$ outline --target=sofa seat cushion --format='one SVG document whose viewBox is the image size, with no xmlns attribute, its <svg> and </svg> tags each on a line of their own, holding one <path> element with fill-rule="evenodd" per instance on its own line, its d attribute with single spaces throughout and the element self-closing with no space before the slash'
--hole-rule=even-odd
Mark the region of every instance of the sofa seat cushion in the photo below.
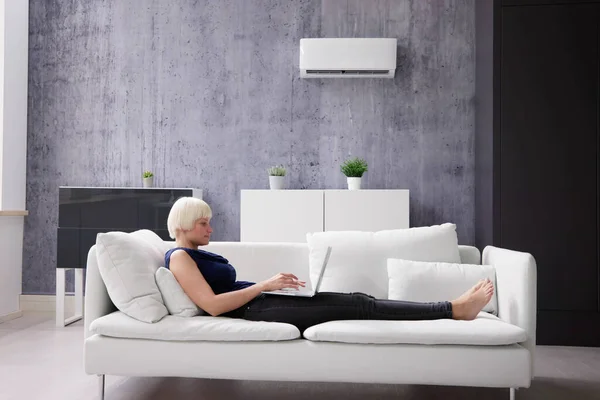
<svg viewBox="0 0 600 400">
<path fill-rule="evenodd" d="M 458 321 L 447 319 L 424 321 L 391 321 L 371 320 L 367 321 L 349 320 L 328 322 L 313 326 L 304 331 L 304 337 L 312 341 L 322 341 L 367 344 L 417 344 L 434 345 L 438 344 L 465 345 L 506 345 L 518 343 L 525 341 L 527 337 L 525 330 L 517 326 L 509 324 L 490 314 L 482 312 L 474 321 Z"/>
<path fill-rule="evenodd" d="M 96 334 L 120 338 L 148 339 L 170 341 L 279 341 L 296 339 L 300 337 L 300 332 L 296 327 L 290 324 L 271 322 L 259 322 L 223 317 L 201 316 L 185 318 L 168 315 L 156 323 L 148 323 L 142 322 L 128 316 L 122 312 L 117 311 L 94 320 L 90 325 L 90 331 Z"/>
</svg>

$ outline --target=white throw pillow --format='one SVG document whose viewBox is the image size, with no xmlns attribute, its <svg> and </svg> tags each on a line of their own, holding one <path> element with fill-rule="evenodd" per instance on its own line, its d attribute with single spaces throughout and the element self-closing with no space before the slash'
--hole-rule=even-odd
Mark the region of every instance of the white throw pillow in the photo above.
<svg viewBox="0 0 600 400">
<path fill-rule="evenodd" d="M 455 224 L 447 223 L 441 225 L 374 232 L 348 231 L 331 231 L 306 234 L 309 250 L 310 278 L 314 288 L 318 278 L 328 245 L 332 247 L 330 259 L 326 269 L 320 289 L 321 292 L 339 292 L 343 293 L 360 292 L 382 299 L 388 298 L 387 258 L 398 258 L 421 261 L 461 262 Z"/>
<path fill-rule="evenodd" d="M 149 244 L 155 248 L 161 255 L 161 265 L 164 265 L 164 256 L 170 249 L 174 247 L 172 242 L 165 241 L 154 232 L 150 230 L 146 229 L 142 229 L 132 233 L 136 237 L 146 241 Z"/>
<path fill-rule="evenodd" d="M 398 259 L 388 259 L 389 293 L 389 299 L 420 302 L 429 302 L 450 301 L 458 297 L 473 286 L 481 279 L 489 278 L 495 286 L 495 267 L 488 265 L 478 265 L 454 263 L 432 262 L 421 262 Z M 495 290 L 494 295 L 488 304 L 484 307 L 483 311 L 495 314 L 497 313 L 497 298 Z"/>
<path fill-rule="evenodd" d="M 182 317 L 192 317 L 200 315 L 204 313 L 187 295 L 171 271 L 163 266 L 157 269 L 155 276 L 157 285 L 160 291 L 169 314 Z"/>
<path fill-rule="evenodd" d="M 96 239 L 98 267 L 101 276 L 106 286 L 110 298 L 119 310 L 131 317 L 144 322 L 157 322 L 168 314 L 154 276 L 157 269 L 164 264 L 164 253 L 149 242 L 147 231 L 137 231 L 132 233 L 117 232 L 99 233 Z"/>
</svg>

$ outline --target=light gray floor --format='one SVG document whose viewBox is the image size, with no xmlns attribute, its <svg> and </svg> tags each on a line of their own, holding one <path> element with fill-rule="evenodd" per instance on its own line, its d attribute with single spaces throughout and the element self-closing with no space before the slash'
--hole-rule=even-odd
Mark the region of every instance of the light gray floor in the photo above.
<svg viewBox="0 0 600 400">
<path fill-rule="evenodd" d="M 54 328 L 54 313 L 40 313 L 28 312 L 21 318 L 0 324 L 0 400 L 24 399 L 31 400 L 95 399 L 97 392 L 97 378 L 83 373 L 83 327 L 81 321 L 66 328 Z M 508 389 L 493 389 L 400 385 L 385 385 L 310 383 L 289 383 L 166 378 L 128 378 L 107 376 L 107 387 L 106 400 L 115 400 L 220 399 L 259 399 L 263 400 L 338 399 L 352 400 L 365 399 L 464 399 L 509 400 Z M 600 399 L 600 348 L 545 347 L 539 345 L 536 360 L 536 377 L 530 388 L 517 391 L 517 399 L 570 400 Z"/>
</svg>

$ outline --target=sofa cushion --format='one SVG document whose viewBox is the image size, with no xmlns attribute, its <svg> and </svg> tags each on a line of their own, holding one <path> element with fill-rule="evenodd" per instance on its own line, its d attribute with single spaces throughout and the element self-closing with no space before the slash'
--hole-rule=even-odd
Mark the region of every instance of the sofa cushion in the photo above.
<svg viewBox="0 0 600 400">
<path fill-rule="evenodd" d="M 110 298 L 117 308 L 131 317 L 149 323 L 158 321 L 168 314 L 161 295 L 155 280 L 155 272 L 164 262 L 164 253 L 151 243 L 149 231 L 137 231 L 131 233 L 117 232 L 99 233 L 96 240 L 98 269 L 103 280 Z"/>
<path fill-rule="evenodd" d="M 304 331 L 304 337 L 312 341 L 323 341 L 368 344 L 387 344 L 464 345 L 505 345 L 523 342 L 527 337 L 525 330 L 514 325 L 509 324 L 490 314 L 482 312 L 474 321 L 459 321 L 447 319 L 424 321 L 389 321 L 373 320 L 365 321 L 349 320 L 328 322 L 313 326 Z"/>
<path fill-rule="evenodd" d="M 309 248 L 310 278 L 314 286 L 317 281 L 328 245 L 332 247 L 330 259 L 322 281 L 320 291 L 325 292 L 361 292 L 382 299 L 388 298 L 387 258 L 399 258 L 418 261 L 433 261 L 461 263 L 455 224 L 446 223 L 441 225 L 374 232 L 346 231 L 331 231 L 306 234 Z"/>
<path fill-rule="evenodd" d="M 169 314 L 181 317 L 192 317 L 200 315 L 205 315 L 205 312 L 198 307 L 187 295 L 171 271 L 163 266 L 157 269 L 155 275 L 156 281 Z"/>
<path fill-rule="evenodd" d="M 488 265 L 476 265 L 452 263 L 430 262 L 424 262 L 396 259 L 388 259 L 387 265 L 389 281 L 389 299 L 420 302 L 429 302 L 450 301 L 458 297 L 477 283 L 480 279 L 489 278 L 495 286 L 495 267 Z M 486 312 L 497 314 L 497 303 L 496 290 L 490 301 L 482 310 Z"/>
<path fill-rule="evenodd" d="M 150 245 L 157 251 L 158 251 L 162 258 L 161 265 L 165 264 L 164 263 L 164 256 L 166 252 L 175 246 L 175 242 L 169 242 L 164 240 L 154 232 L 150 230 L 146 229 L 141 229 L 133 232 L 134 236 L 143 240 Z"/>
<path fill-rule="evenodd" d="M 300 332 L 296 327 L 290 324 L 273 322 L 249 321 L 225 317 L 199 316 L 191 318 L 184 318 L 168 315 L 158 322 L 153 324 L 144 323 L 128 316 L 122 312 L 117 311 L 94 320 L 90 325 L 90 331 L 96 334 L 120 338 L 126 338 L 147 339 L 169 341 L 279 341 L 296 339 L 300 337 Z"/>
</svg>

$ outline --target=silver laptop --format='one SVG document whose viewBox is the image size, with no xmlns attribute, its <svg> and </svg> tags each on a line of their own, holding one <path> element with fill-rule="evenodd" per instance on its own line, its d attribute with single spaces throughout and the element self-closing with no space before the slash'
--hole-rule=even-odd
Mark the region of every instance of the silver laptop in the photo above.
<svg viewBox="0 0 600 400">
<path fill-rule="evenodd" d="M 291 296 L 308 297 L 313 297 L 319 291 L 322 281 L 324 274 L 325 269 L 328 263 L 331 252 L 331 247 L 328 247 L 318 280 L 314 290 L 309 290 L 305 288 L 295 289 L 291 288 L 287 288 L 279 290 L 273 291 L 263 291 L 262 293 L 266 294 L 277 295 Z"/>
</svg>

